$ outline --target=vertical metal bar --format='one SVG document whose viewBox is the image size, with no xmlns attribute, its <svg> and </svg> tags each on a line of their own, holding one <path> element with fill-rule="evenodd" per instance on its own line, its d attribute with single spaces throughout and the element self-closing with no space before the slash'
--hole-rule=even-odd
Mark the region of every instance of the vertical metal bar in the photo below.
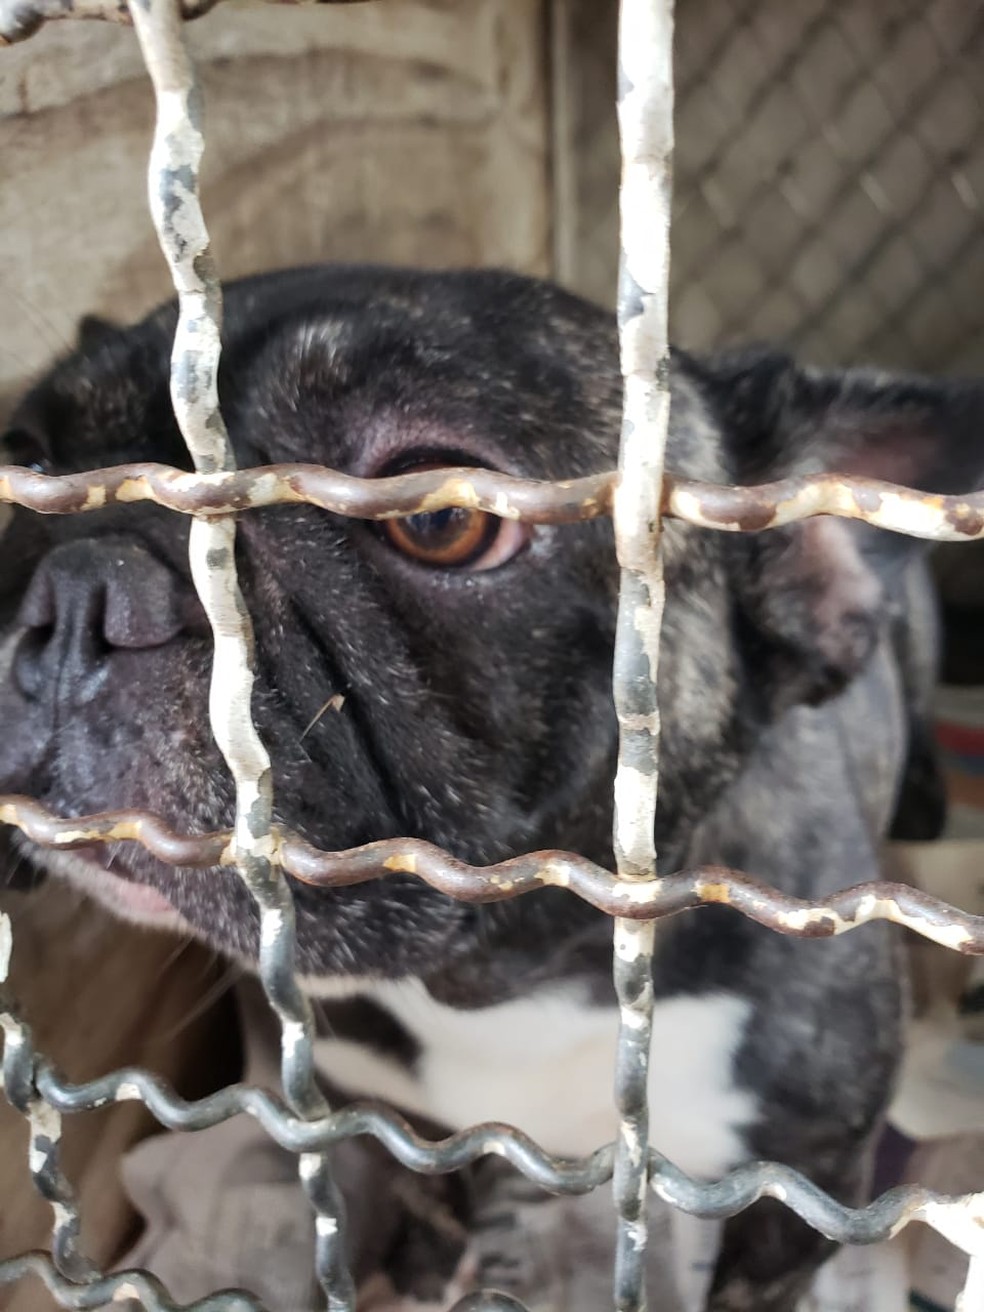
<svg viewBox="0 0 984 1312">
<path fill-rule="evenodd" d="M 656 879 L 654 827 L 658 773 L 659 718 L 656 682 L 664 590 L 660 550 L 660 500 L 670 404 L 667 323 L 673 110 L 672 54 L 673 0 L 622 0 L 620 16 L 618 115 L 622 153 L 621 228 L 618 315 L 624 393 L 619 478 L 612 506 L 621 579 L 613 683 L 620 738 L 615 790 L 614 847 L 619 877 L 631 881 Z M 621 1014 L 615 1092 L 620 1116 L 614 1184 L 618 1223 L 615 1269 L 615 1308 L 622 1312 L 645 1308 L 644 1258 L 647 1235 L 648 1072 L 651 1038 L 654 924 L 617 920 L 614 929 L 614 979 Z"/>
<path fill-rule="evenodd" d="M 214 634 L 214 656 L 210 696 L 210 717 L 214 735 L 236 783 L 234 840 L 238 871 L 255 899 L 260 913 L 260 976 L 282 1028 L 282 1084 L 290 1107 L 301 1115 L 320 1116 L 329 1110 L 316 1084 L 313 1065 L 311 1008 L 297 984 L 294 968 L 296 939 L 293 897 L 278 866 L 272 834 L 273 796 L 270 760 L 252 721 L 254 640 L 251 622 L 239 588 L 234 553 L 236 525 L 233 515 L 192 520 L 189 549 L 193 578 Z M 179 299 L 179 316 L 172 357 L 171 396 L 176 418 L 199 473 L 234 469 L 234 455 L 219 409 L 217 380 L 221 345 L 222 299 L 197 190 L 203 146 L 201 93 L 184 39 L 180 0 L 132 0 L 130 11 L 156 96 L 157 119 L 148 175 L 150 208 Z M 316 1212 L 317 1272 L 332 1312 L 347 1312 L 354 1304 L 354 1289 L 343 1258 L 342 1203 L 330 1175 L 326 1153 L 301 1155 L 300 1177 Z"/>
<path fill-rule="evenodd" d="M 56 1271 L 70 1280 L 82 1282 L 95 1278 L 97 1272 L 79 1247 L 80 1220 L 75 1195 L 60 1166 L 62 1119 L 60 1113 L 40 1097 L 35 1086 L 35 1056 L 30 1029 L 15 1016 L 7 985 L 13 943 L 12 926 L 8 916 L 0 911 L 0 1032 L 3 1036 L 2 1064 L 0 1068 L 0 1087 L 13 1107 L 28 1119 L 29 1127 L 28 1164 L 35 1187 L 52 1209 L 51 1254 Z"/>
<path fill-rule="evenodd" d="M 957 1301 L 955 1312 L 977 1312 L 984 1307 L 984 1252 L 979 1252 L 971 1257 L 966 1282 L 963 1290 Z"/>
</svg>

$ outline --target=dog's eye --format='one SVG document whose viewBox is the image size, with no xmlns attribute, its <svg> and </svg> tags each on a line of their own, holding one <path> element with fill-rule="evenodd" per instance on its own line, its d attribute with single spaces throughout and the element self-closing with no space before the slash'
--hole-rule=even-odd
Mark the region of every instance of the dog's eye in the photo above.
<svg viewBox="0 0 984 1312">
<path fill-rule="evenodd" d="M 384 533 L 392 545 L 405 554 L 423 563 L 444 568 L 474 566 L 487 553 L 499 531 L 501 523 L 496 517 L 477 510 L 450 508 L 384 522 Z"/>
<path fill-rule="evenodd" d="M 0 462 L 21 466 L 33 472 L 44 474 L 49 472 L 49 463 L 43 443 L 29 431 L 15 428 L 0 436 Z"/>
<path fill-rule="evenodd" d="M 471 508 L 449 508 L 383 521 L 377 527 L 390 546 L 417 562 L 434 568 L 482 571 L 493 569 L 515 556 L 529 542 L 530 534 L 526 525 Z M 448 458 L 403 460 L 380 471 L 388 475 L 448 466 L 452 462 Z"/>
</svg>

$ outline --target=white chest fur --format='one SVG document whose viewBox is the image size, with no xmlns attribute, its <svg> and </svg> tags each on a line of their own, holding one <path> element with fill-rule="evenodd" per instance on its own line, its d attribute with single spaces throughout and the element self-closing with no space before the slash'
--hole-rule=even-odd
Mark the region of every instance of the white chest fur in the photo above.
<svg viewBox="0 0 984 1312">
<path fill-rule="evenodd" d="M 475 1011 L 459 1011 L 435 1002 L 417 981 L 372 983 L 359 988 L 391 1012 L 418 1041 L 421 1051 L 413 1072 L 355 1042 L 324 1037 L 315 1044 L 318 1067 L 338 1085 L 361 1096 L 377 1097 L 457 1129 L 488 1120 L 502 1120 L 523 1130 L 549 1152 L 562 1155 L 583 1155 L 614 1138 L 617 1121 L 613 1103 L 613 1078 L 618 1020 L 615 1009 L 588 1006 L 579 989 L 568 988 Z M 733 994 L 670 998 L 655 1005 L 650 1081 L 651 1143 L 680 1167 L 699 1176 L 716 1177 L 744 1157 L 739 1131 L 755 1119 L 755 1099 L 733 1083 L 732 1062 L 748 1017 L 749 1004 Z"/>
</svg>

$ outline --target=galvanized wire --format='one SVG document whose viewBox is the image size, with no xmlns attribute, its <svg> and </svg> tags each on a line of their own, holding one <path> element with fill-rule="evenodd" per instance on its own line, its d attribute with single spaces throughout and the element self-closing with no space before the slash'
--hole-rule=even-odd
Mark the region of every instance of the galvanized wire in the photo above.
<svg viewBox="0 0 984 1312">
<path fill-rule="evenodd" d="M 232 1086 L 194 1102 L 178 1097 L 162 1079 L 139 1069 L 125 1069 L 80 1085 L 65 1081 L 45 1058 L 34 1051 L 25 1030 L 23 1046 L 35 1067 L 37 1091 L 51 1106 L 66 1114 L 98 1109 L 112 1102 L 141 1101 L 169 1130 L 206 1130 L 240 1113 L 251 1116 L 282 1148 L 295 1153 L 322 1151 L 353 1136 L 369 1136 L 385 1146 L 399 1163 L 422 1174 L 441 1174 L 456 1171 L 491 1153 L 506 1159 L 532 1181 L 553 1193 L 573 1196 L 590 1192 L 612 1178 L 616 1145 L 606 1144 L 584 1158 L 561 1160 L 551 1157 L 520 1131 L 497 1122 L 476 1126 L 433 1142 L 415 1133 L 403 1117 L 376 1104 L 353 1104 L 316 1120 L 296 1116 L 279 1097 L 250 1086 Z M 874 1243 L 891 1237 L 913 1220 L 926 1220 L 962 1246 L 973 1245 L 976 1229 L 984 1224 L 984 1202 L 979 1195 L 952 1199 L 922 1188 L 895 1188 L 864 1208 L 850 1208 L 834 1200 L 795 1170 L 769 1162 L 741 1165 L 716 1182 L 696 1181 L 652 1149 L 644 1150 L 643 1175 L 661 1199 L 692 1215 L 719 1220 L 736 1214 L 764 1196 L 777 1199 L 830 1238 L 842 1243 Z"/>
<path fill-rule="evenodd" d="M 145 1270 L 125 1270 L 88 1281 L 75 1281 L 60 1274 L 47 1253 L 30 1252 L 0 1263 L 0 1285 L 34 1276 L 41 1281 L 62 1307 L 68 1309 L 102 1309 L 111 1304 L 135 1302 L 147 1312 L 269 1312 L 260 1301 L 239 1291 L 218 1292 L 189 1303 L 179 1303 L 173 1300 L 161 1281 Z"/>
<path fill-rule="evenodd" d="M 627 888 L 647 888 L 656 881 L 655 820 L 658 778 L 660 721 L 657 697 L 657 670 L 665 591 L 660 544 L 660 505 L 670 408 L 670 357 L 668 337 L 669 240 L 673 127 L 673 0 L 623 0 L 620 11 L 618 58 L 618 113 L 622 159 L 620 195 L 621 239 L 618 294 L 618 330 L 624 393 L 618 479 L 613 494 L 612 513 L 620 579 L 612 686 L 619 733 L 615 781 L 613 844 L 618 877 Z M 647 1243 L 647 1152 L 649 1141 L 649 1072 L 654 994 L 652 967 L 656 922 L 617 917 L 614 922 L 613 980 L 620 1013 L 614 1089 L 619 1118 L 613 1186 L 618 1222 L 614 1270 L 614 1299 L 617 1312 L 646 1308 L 644 1255 Z"/>
<path fill-rule="evenodd" d="M 12 948 L 12 933 L 9 918 L 0 912 L 0 1030 L 3 1034 L 2 1087 L 12 1106 L 27 1118 L 30 1129 L 28 1163 L 35 1186 L 52 1210 L 51 1260 L 58 1276 L 66 1280 L 92 1280 L 99 1275 L 78 1248 L 80 1220 L 74 1193 L 60 1167 L 61 1115 L 53 1105 L 47 1102 L 36 1086 L 36 1061 L 29 1028 L 16 1019 L 14 1002 L 9 993 L 8 980 Z M 0 1263 L 0 1281 L 4 1267 Z"/>
<path fill-rule="evenodd" d="M 82 513 L 113 503 L 153 501 L 192 516 L 191 569 L 216 638 L 211 711 L 215 735 L 236 781 L 237 807 L 234 831 L 185 837 L 142 811 L 59 819 L 26 798 L 0 798 L 0 822 L 15 825 L 35 844 L 57 848 L 125 839 L 202 879 L 216 865 L 236 865 L 260 906 L 262 927 L 260 977 L 281 1022 L 283 1099 L 243 1085 L 188 1103 L 148 1072 L 124 1069 L 82 1085 L 68 1083 L 36 1049 L 12 999 L 0 995 L 4 1089 L 31 1123 L 31 1175 L 53 1209 L 52 1254 L 28 1254 L 0 1263 L 0 1284 L 33 1274 L 67 1307 L 89 1308 L 134 1298 L 146 1308 L 174 1312 L 180 1307 L 146 1271 L 98 1274 L 77 1249 L 78 1214 L 58 1163 L 59 1117 L 117 1101 L 140 1100 L 165 1127 L 198 1130 L 246 1113 L 300 1160 L 301 1177 L 317 1213 L 317 1272 L 332 1310 L 351 1308 L 354 1293 L 342 1260 L 341 1205 L 327 1166 L 331 1145 L 356 1135 L 372 1135 L 405 1167 L 431 1173 L 455 1170 L 493 1152 L 548 1191 L 580 1194 L 614 1179 L 619 1221 L 615 1303 L 626 1312 L 643 1308 L 642 1265 L 648 1187 L 676 1208 L 701 1217 L 731 1217 L 761 1196 L 773 1197 L 837 1242 L 873 1242 L 890 1236 L 914 1219 L 927 1222 L 973 1256 L 963 1303 L 978 1307 L 984 1260 L 984 1194 L 950 1200 L 917 1188 L 895 1189 L 861 1210 L 845 1208 L 790 1169 L 771 1163 L 747 1164 L 717 1182 L 694 1181 L 648 1147 L 647 1092 L 653 928 L 658 917 L 722 902 L 780 932 L 802 936 L 838 934 L 874 919 L 890 919 L 960 951 L 984 953 L 984 922 L 904 886 L 879 883 L 852 888 L 816 903 L 790 898 L 737 871 L 707 867 L 657 879 L 653 839 L 659 725 L 655 692 L 662 591 L 658 544 L 661 514 L 720 531 L 754 531 L 828 512 L 934 540 L 984 538 L 984 494 L 936 498 L 869 480 L 819 476 L 754 488 L 731 488 L 663 479 L 662 459 L 669 405 L 666 329 L 672 92 L 670 0 L 623 0 L 619 106 L 624 161 L 619 322 L 626 398 L 620 472 L 548 485 L 470 469 L 434 471 L 362 481 L 310 465 L 236 471 L 215 395 L 222 305 L 196 192 L 202 141 L 200 99 L 182 39 L 182 19 L 207 11 L 215 0 L 134 0 L 131 13 L 112 0 L 0 0 L 0 44 L 23 38 L 48 18 L 75 16 L 133 20 L 156 91 L 158 123 L 150 174 L 152 208 L 181 304 L 172 375 L 172 399 L 197 472 L 144 464 L 51 479 L 22 469 L 0 468 L 0 500 L 45 513 Z M 396 839 L 340 853 L 322 853 L 273 824 L 269 762 L 250 717 L 252 635 L 233 564 L 235 513 L 283 503 L 309 503 L 338 514 L 377 518 L 462 505 L 532 522 L 563 523 L 612 514 L 622 574 L 614 690 L 621 734 L 616 786 L 615 875 L 568 852 L 534 853 L 485 868 L 467 866 L 427 843 Z M 340 887 L 400 870 L 465 901 L 488 902 L 547 886 L 566 888 L 615 917 L 614 971 L 621 1017 L 617 1079 L 620 1124 L 617 1142 L 581 1159 L 560 1162 L 508 1125 L 479 1125 L 435 1143 L 420 1138 L 397 1114 L 357 1105 L 332 1112 L 316 1088 L 309 1007 L 294 977 L 293 905 L 283 871 L 312 884 Z M 253 1297 L 225 1291 L 186 1307 L 263 1312 Z M 477 1294 L 460 1301 L 457 1312 L 516 1312 L 514 1299 Z M 4 988 L 11 945 L 10 921 L 0 914 L 0 988 Z M 747 3 L 734 11 L 748 20 L 757 8 Z M 726 58 L 727 39 L 720 39 L 713 59 Z"/>
</svg>

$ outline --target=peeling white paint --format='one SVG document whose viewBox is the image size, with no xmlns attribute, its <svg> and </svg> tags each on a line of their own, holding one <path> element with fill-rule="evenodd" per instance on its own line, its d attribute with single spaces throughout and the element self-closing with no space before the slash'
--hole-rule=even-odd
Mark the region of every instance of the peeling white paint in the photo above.
<svg viewBox="0 0 984 1312">
<path fill-rule="evenodd" d="M 113 1292 L 111 1301 L 115 1303 L 120 1303 L 135 1299 L 139 1304 L 142 1301 L 140 1292 L 136 1284 L 130 1281 L 122 1281 Z"/>
<path fill-rule="evenodd" d="M 305 1039 L 305 1027 L 301 1022 L 289 1019 L 282 1021 L 282 1048 L 285 1058 L 296 1058 L 298 1049 Z"/>
<path fill-rule="evenodd" d="M 8 978 L 13 946 L 12 926 L 9 916 L 0 910 L 0 983 L 5 982 Z"/>
<path fill-rule="evenodd" d="M 59 1142 L 61 1134 L 61 1115 L 55 1108 L 39 1099 L 31 1104 L 29 1111 L 29 1119 L 31 1127 L 31 1138 L 29 1146 L 29 1168 L 32 1174 L 39 1174 L 46 1166 L 51 1148 Z M 37 1141 L 42 1138 L 48 1140 L 50 1147 L 46 1149 L 41 1147 Z"/>
<path fill-rule="evenodd" d="M 623 763 L 618 766 L 614 784 L 615 808 L 615 830 L 616 842 L 623 852 L 635 856 L 638 848 L 647 847 L 652 852 L 652 827 L 655 814 L 655 776 L 644 773 L 635 767 Z M 649 833 L 648 844 L 640 835 Z"/>
<path fill-rule="evenodd" d="M 270 950 L 283 932 L 285 927 L 285 916 L 282 910 L 274 907 L 262 909 L 260 925 L 261 952 L 266 952 Z"/>
<path fill-rule="evenodd" d="M 984 1193 L 950 1199 L 928 1201 L 918 1207 L 911 1218 L 924 1221 L 955 1246 L 970 1255 L 984 1260 Z"/>
<path fill-rule="evenodd" d="M 615 922 L 613 934 L 614 953 L 617 958 L 628 965 L 634 962 L 651 946 L 651 935 L 644 932 L 652 927 L 645 922 L 626 921 L 620 919 Z"/>
<path fill-rule="evenodd" d="M 63 1203 L 56 1200 L 50 1204 L 52 1210 L 54 1226 L 58 1231 L 78 1220 L 74 1210 Z"/>
<path fill-rule="evenodd" d="M 339 1225 L 337 1219 L 330 1216 L 318 1215 L 315 1219 L 315 1223 L 316 1233 L 319 1238 L 330 1238 L 336 1236 L 339 1232 Z"/>
</svg>

